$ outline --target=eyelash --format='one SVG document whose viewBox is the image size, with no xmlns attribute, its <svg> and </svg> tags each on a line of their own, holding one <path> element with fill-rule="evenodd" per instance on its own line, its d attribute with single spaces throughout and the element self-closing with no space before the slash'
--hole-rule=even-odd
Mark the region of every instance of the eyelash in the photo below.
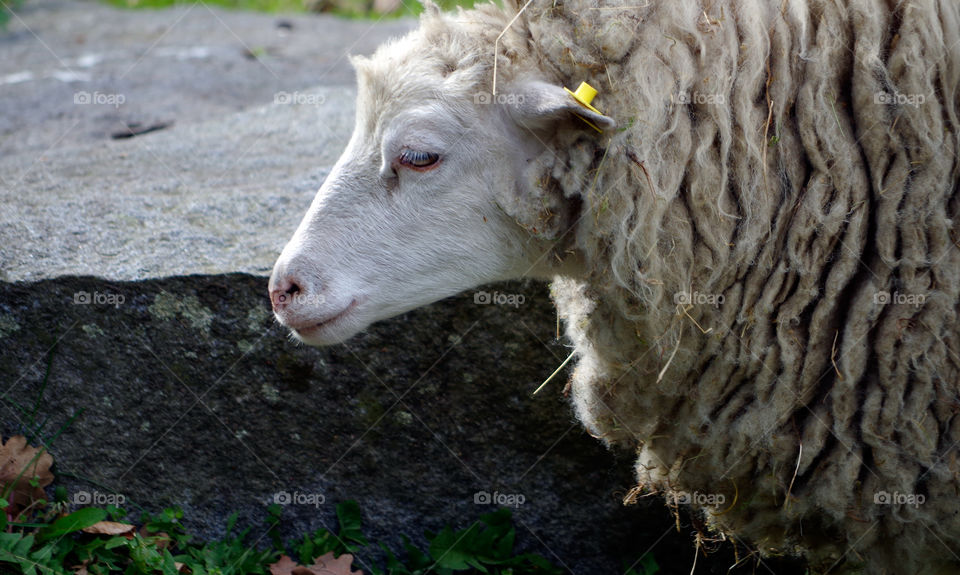
<svg viewBox="0 0 960 575">
<path fill-rule="evenodd" d="M 435 153 L 407 149 L 403 149 L 400 154 L 398 160 L 399 164 L 412 169 L 420 171 L 426 171 L 432 168 L 439 162 L 440 158 L 439 154 Z"/>
</svg>

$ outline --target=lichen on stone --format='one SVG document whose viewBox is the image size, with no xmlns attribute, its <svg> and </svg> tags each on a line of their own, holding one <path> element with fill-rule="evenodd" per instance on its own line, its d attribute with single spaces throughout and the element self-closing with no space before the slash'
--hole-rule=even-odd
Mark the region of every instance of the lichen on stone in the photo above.
<svg viewBox="0 0 960 575">
<path fill-rule="evenodd" d="M 154 298 L 154 302 L 149 308 L 149 312 L 155 317 L 162 320 L 171 320 L 179 318 L 187 321 L 192 328 L 208 332 L 213 318 L 213 312 L 201 304 L 198 298 L 194 295 L 181 297 L 165 292 L 161 292 Z"/>
</svg>

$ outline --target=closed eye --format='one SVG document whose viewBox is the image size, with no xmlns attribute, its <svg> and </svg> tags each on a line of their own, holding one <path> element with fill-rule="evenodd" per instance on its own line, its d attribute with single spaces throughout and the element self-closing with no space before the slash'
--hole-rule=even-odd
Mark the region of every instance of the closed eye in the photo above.
<svg viewBox="0 0 960 575">
<path fill-rule="evenodd" d="M 403 149 L 400 154 L 398 160 L 400 165 L 419 171 L 426 171 L 436 166 L 440 159 L 440 155 L 436 153 L 407 149 Z"/>
</svg>

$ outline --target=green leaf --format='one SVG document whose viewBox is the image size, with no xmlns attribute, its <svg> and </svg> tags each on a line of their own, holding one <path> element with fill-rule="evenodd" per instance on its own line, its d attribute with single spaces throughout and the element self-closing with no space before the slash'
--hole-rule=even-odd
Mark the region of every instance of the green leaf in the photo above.
<svg viewBox="0 0 960 575">
<path fill-rule="evenodd" d="M 445 568 L 457 571 L 466 570 L 472 566 L 487 571 L 481 567 L 477 567 L 476 559 L 468 547 L 469 541 L 467 536 L 473 526 L 465 531 L 456 533 L 447 525 L 431 542 L 429 552 L 438 567 Z"/>
<path fill-rule="evenodd" d="M 178 571 L 176 567 L 174 558 L 169 551 L 165 549 L 163 552 L 163 560 L 162 571 L 163 575 L 177 575 Z"/>
<path fill-rule="evenodd" d="M 379 544 L 386 556 L 386 573 L 389 575 L 411 575 L 411 571 L 407 567 L 402 564 L 396 556 L 387 546 L 382 543 Z M 379 570 L 375 569 L 374 570 L 375 575 L 376 575 Z"/>
<path fill-rule="evenodd" d="M 112 504 L 107 504 L 105 508 L 109 516 L 111 521 L 119 521 L 123 519 L 127 514 L 126 510 L 123 509 Z"/>
<path fill-rule="evenodd" d="M 652 553 L 645 553 L 635 564 L 635 566 L 630 568 L 626 571 L 626 575 L 654 575 L 660 572 L 660 568 Z"/>
<path fill-rule="evenodd" d="M 359 531 L 361 527 L 361 514 L 359 506 L 355 500 L 348 500 L 341 503 L 336 506 L 336 512 L 341 531 Z"/>
<path fill-rule="evenodd" d="M 512 512 L 506 508 L 501 508 L 495 511 L 481 515 L 480 520 L 487 525 L 493 527 L 499 527 L 505 529 L 512 527 Z"/>
<path fill-rule="evenodd" d="M 233 530 L 235 526 L 239 516 L 239 512 L 234 512 L 228 517 L 226 527 L 226 533 L 229 535 Z"/>
<path fill-rule="evenodd" d="M 98 508 L 88 507 L 76 511 L 66 516 L 59 518 L 52 524 L 45 528 L 40 530 L 40 539 L 42 540 L 65 535 L 69 533 L 75 532 L 105 519 L 107 515 L 106 511 Z"/>
<path fill-rule="evenodd" d="M 416 570 L 429 568 L 433 562 L 428 555 L 424 553 L 412 543 L 406 535 L 401 534 L 402 541 L 408 558 L 408 563 L 410 568 Z"/>
<path fill-rule="evenodd" d="M 297 551 L 297 556 L 301 564 L 306 565 L 312 564 L 316 558 L 332 551 L 342 555 L 344 549 L 336 537 L 330 531 L 325 528 L 320 528 L 311 534 L 304 535 L 300 543 L 294 546 Z"/>
<path fill-rule="evenodd" d="M 129 541 L 122 537 L 114 537 L 107 541 L 105 545 L 105 549 L 112 549 L 118 547 L 127 546 Z"/>
<path fill-rule="evenodd" d="M 643 575 L 653 575 L 659 572 L 660 570 L 659 566 L 652 554 L 648 553 L 642 557 L 640 564 L 643 570 Z"/>
<path fill-rule="evenodd" d="M 493 556 L 499 559 L 507 559 L 511 556 L 515 542 L 516 531 L 511 525 L 507 534 L 498 541 Z"/>
<path fill-rule="evenodd" d="M 130 557 L 135 567 L 142 573 L 149 573 L 162 568 L 163 559 L 160 553 L 157 549 L 154 541 L 146 540 L 140 537 L 134 537 L 130 546 Z"/>
<path fill-rule="evenodd" d="M 359 544 L 361 546 L 365 546 L 369 544 L 361 529 L 361 512 L 359 506 L 355 500 L 347 500 L 337 505 L 336 512 L 340 528 L 338 534 L 341 539 Z M 358 545 L 350 545 L 349 542 L 346 546 L 347 550 L 352 551 L 357 549 Z"/>
<path fill-rule="evenodd" d="M 34 535 L 22 536 L 18 533 L 0 533 L 0 562 L 16 563 L 24 575 L 33 575 L 38 571 L 44 575 L 48 574 L 55 575 L 63 572 L 55 570 L 49 566 L 56 564 L 51 561 L 54 545 L 44 545 L 32 553 L 31 552 L 34 542 Z"/>
</svg>

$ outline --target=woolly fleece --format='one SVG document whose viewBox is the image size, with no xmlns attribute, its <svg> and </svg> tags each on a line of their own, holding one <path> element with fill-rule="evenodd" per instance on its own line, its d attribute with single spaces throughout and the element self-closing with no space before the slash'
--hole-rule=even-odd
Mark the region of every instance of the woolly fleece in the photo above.
<svg viewBox="0 0 960 575">
<path fill-rule="evenodd" d="M 487 6 L 448 17 L 431 8 L 410 42 L 420 43 L 414 59 L 390 66 L 436 77 L 444 98 L 453 100 L 491 91 L 496 57 L 497 92 L 506 95 L 523 79 L 537 79 L 573 88 L 584 79 L 600 90 L 594 105 L 619 125 L 601 135 L 574 119 L 559 126 L 531 170 L 526 193 L 507 207 L 520 224 L 558 241 L 557 254 L 582 253 L 588 270 L 583 278 L 558 278 L 551 288 L 579 361 L 569 385 L 576 414 L 590 432 L 608 443 L 636 449 L 639 488 L 667 494 L 669 503 L 685 493 L 708 527 L 761 554 L 804 553 L 816 573 L 836 568 L 877 573 L 894 564 L 898 573 L 955 572 L 960 567 L 957 445 L 960 440 L 960 323 L 957 318 L 960 295 L 960 162 L 960 4 L 952 0 L 881 1 L 770 0 L 606 2 L 536 0 L 520 14 L 494 48 L 494 42 L 519 9 Z M 702 504 L 696 494 L 722 496 L 722 505 Z M 360 82 L 374 82 L 373 64 L 366 63 Z M 883 504 L 884 493 L 900 503 Z"/>
</svg>

